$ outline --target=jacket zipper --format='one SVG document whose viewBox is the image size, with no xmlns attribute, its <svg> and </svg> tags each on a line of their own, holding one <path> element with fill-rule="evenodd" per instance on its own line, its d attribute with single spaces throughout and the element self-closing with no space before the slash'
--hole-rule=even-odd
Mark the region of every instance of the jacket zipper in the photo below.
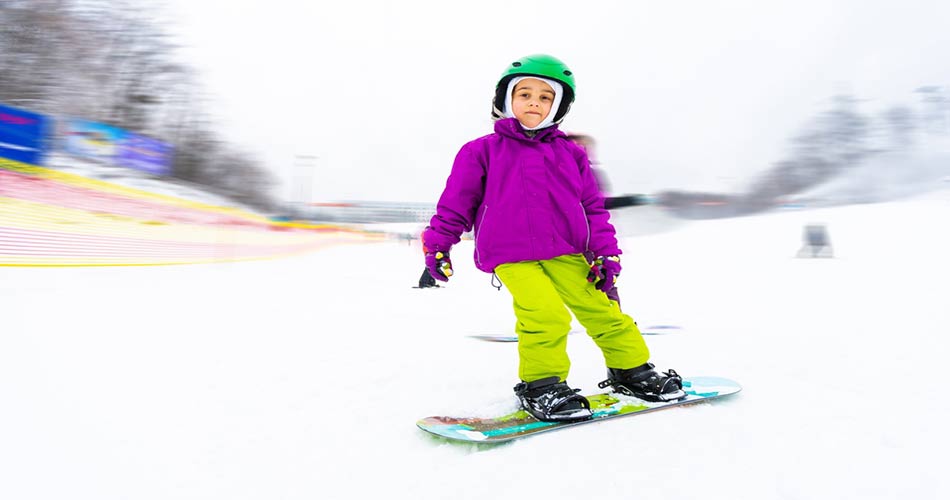
<svg viewBox="0 0 950 500">
<path fill-rule="evenodd" d="M 481 231 L 483 227 L 484 221 L 487 214 L 487 205 L 484 205 L 482 216 L 478 224 L 479 231 L 475 235 L 474 241 L 475 253 L 475 259 L 480 267 L 481 266 L 481 262 L 478 243 Z"/>
<path fill-rule="evenodd" d="M 590 235 L 591 237 L 589 222 L 586 214 L 586 210 L 583 205 L 583 203 L 579 202 L 579 206 L 580 206 L 583 214 L 586 228 L 585 250 L 590 251 L 589 245 Z"/>
</svg>

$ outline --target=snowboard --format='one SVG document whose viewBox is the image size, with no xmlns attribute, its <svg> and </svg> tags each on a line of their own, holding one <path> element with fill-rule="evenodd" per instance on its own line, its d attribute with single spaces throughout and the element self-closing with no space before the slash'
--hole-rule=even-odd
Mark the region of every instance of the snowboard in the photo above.
<svg viewBox="0 0 950 500">
<path fill-rule="evenodd" d="M 478 334 L 468 335 L 469 338 L 493 342 L 518 342 L 518 337 L 514 334 L 509 334 L 493 333 L 491 334 Z M 664 335 L 681 331 L 680 326 L 670 325 L 651 325 L 641 329 L 641 335 Z M 578 331 L 571 331 L 570 335 L 585 333 Z"/>
<path fill-rule="evenodd" d="M 598 422 L 603 420 L 647 413 L 659 410 L 698 403 L 738 393 L 741 389 L 737 382 L 725 378 L 708 376 L 684 377 L 682 386 L 688 396 L 678 401 L 666 402 L 649 402 L 611 392 L 588 396 L 594 416 L 586 420 L 571 422 L 546 422 L 538 420 L 522 409 L 506 415 L 492 418 L 431 416 L 417 421 L 417 427 L 429 433 L 455 442 L 482 443 L 500 443 L 555 430 Z"/>
</svg>

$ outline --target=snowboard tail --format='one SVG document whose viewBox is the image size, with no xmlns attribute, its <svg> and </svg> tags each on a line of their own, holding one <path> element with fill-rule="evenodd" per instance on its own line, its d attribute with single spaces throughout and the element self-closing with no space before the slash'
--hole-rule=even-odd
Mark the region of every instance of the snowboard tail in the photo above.
<svg viewBox="0 0 950 500">
<path fill-rule="evenodd" d="M 423 418 L 416 423 L 419 428 L 431 434 L 454 441 L 484 443 L 500 443 L 536 434 L 595 422 L 607 419 L 647 413 L 668 408 L 693 404 L 737 393 L 742 389 L 735 381 L 718 377 L 688 377 L 683 379 L 683 389 L 688 395 L 680 400 L 668 402 L 648 402 L 614 393 L 604 393 L 588 396 L 593 414 L 590 419 L 570 422 L 551 422 L 539 421 L 524 410 L 519 410 L 506 415 L 492 418 L 435 416 Z"/>
</svg>

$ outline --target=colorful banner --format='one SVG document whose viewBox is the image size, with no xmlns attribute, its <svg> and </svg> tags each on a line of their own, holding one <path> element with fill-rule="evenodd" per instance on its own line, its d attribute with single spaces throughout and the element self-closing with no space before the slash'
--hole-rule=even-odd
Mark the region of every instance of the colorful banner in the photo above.
<svg viewBox="0 0 950 500">
<path fill-rule="evenodd" d="M 35 165 L 41 165 L 47 148 L 47 141 L 48 127 L 51 122 L 46 116 L 16 108 L 0 105 L 0 157 Z"/>
<path fill-rule="evenodd" d="M 148 173 L 154 175 L 163 176 L 171 174 L 171 160 L 173 147 L 169 144 L 144 136 L 129 132 L 119 145 L 118 156 L 116 160 L 118 165 Z"/>
<path fill-rule="evenodd" d="M 72 119 L 66 121 L 64 149 L 69 154 L 137 170 L 154 175 L 168 175 L 171 170 L 171 161 L 172 145 L 122 129 L 108 125 L 80 119 Z"/>
<path fill-rule="evenodd" d="M 126 134 L 124 130 L 108 125 L 80 119 L 70 119 L 65 121 L 64 140 L 64 150 L 72 155 L 107 163 L 114 163 L 118 144 Z"/>
</svg>

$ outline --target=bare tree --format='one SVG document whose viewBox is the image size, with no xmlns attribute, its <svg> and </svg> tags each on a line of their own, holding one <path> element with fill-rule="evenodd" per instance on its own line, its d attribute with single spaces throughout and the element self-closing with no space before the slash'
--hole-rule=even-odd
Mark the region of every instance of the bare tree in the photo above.
<svg viewBox="0 0 950 500">
<path fill-rule="evenodd" d="M 884 112 L 883 119 L 886 124 L 887 133 L 889 137 L 889 144 L 893 149 L 904 150 L 911 148 L 914 144 L 914 134 L 918 128 L 916 117 L 911 109 L 905 106 L 895 106 Z"/>
<path fill-rule="evenodd" d="M 857 99 L 844 95 L 833 98 L 831 109 L 819 115 L 804 133 L 794 139 L 791 157 L 776 163 L 774 167 L 763 174 L 749 189 L 746 196 L 755 205 L 770 205 L 779 197 L 797 193 L 828 181 L 855 166 L 868 157 L 882 151 L 869 146 L 871 130 L 869 118 L 857 111 Z"/>
<path fill-rule="evenodd" d="M 130 0 L 8 0 L 0 3 L 0 101 L 58 116 L 74 116 L 105 123 L 163 140 L 174 145 L 173 176 L 209 186 L 262 206 L 271 205 L 268 192 L 273 182 L 250 156 L 238 153 L 218 136 L 212 120 L 206 116 L 205 105 L 197 75 L 192 69 L 176 60 L 174 42 L 162 27 L 157 10 L 143 8 L 142 2 Z"/>
<path fill-rule="evenodd" d="M 943 87 L 930 85 L 918 87 L 914 92 L 920 95 L 924 110 L 923 122 L 927 130 L 932 133 L 946 133 L 950 127 L 950 99 Z"/>
</svg>

